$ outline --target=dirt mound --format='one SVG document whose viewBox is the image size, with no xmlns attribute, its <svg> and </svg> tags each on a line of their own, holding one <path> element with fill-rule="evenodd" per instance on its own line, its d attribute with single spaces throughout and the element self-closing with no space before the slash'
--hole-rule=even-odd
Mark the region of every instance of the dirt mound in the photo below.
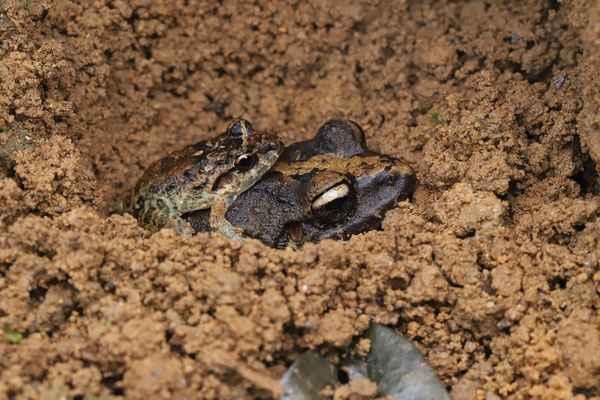
<svg viewBox="0 0 600 400">
<path fill-rule="evenodd" d="M 373 320 L 396 328 L 419 346 L 455 399 L 537 398 L 552 399 L 600 397 L 600 269 L 600 229 L 595 136 L 598 126 L 598 8 L 586 0 L 498 2 L 380 1 L 330 4 L 326 2 L 248 2 L 8 0 L 0 5 L 0 144 L 0 176 L 0 327 L 13 334 L 0 337 L 0 397 L 58 398 L 63 395 L 144 398 L 269 398 L 287 367 L 308 348 L 317 348 L 332 358 Z M 306 245 L 301 251 L 275 250 L 251 239 L 242 247 L 214 234 L 184 238 L 167 229 L 150 236 L 132 217 L 111 214 L 146 166 L 169 152 L 219 131 L 234 117 L 248 118 L 259 129 L 276 133 L 287 143 L 310 138 L 328 118 L 349 118 L 364 126 L 370 149 L 405 159 L 415 168 L 420 184 L 411 203 L 404 202 L 388 213 L 381 230 L 352 237 L 348 242 L 325 241 Z"/>
</svg>

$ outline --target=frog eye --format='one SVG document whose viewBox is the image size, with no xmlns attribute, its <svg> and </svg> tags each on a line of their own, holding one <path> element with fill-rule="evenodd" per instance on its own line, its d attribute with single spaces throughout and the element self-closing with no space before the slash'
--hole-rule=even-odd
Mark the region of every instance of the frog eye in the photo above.
<svg viewBox="0 0 600 400">
<path fill-rule="evenodd" d="M 291 246 L 293 248 L 300 248 L 305 239 L 305 235 L 303 229 L 302 224 L 298 222 L 293 222 L 286 225 L 285 231 L 288 239 L 288 246 Z"/>
<path fill-rule="evenodd" d="M 350 212 L 353 207 L 354 201 L 354 197 L 348 184 L 342 182 L 328 189 L 314 200 L 312 201 L 311 210 L 314 217 L 322 222 L 335 223 L 341 220 Z"/>
<path fill-rule="evenodd" d="M 234 167 L 240 172 L 246 172 L 252 169 L 256 165 L 257 161 L 257 156 L 252 153 L 245 153 L 237 158 L 234 163 Z"/>
</svg>

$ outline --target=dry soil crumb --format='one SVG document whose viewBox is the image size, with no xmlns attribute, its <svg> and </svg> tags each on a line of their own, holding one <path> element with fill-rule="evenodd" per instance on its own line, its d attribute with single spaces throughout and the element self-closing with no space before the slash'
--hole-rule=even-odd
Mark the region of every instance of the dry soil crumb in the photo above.
<svg viewBox="0 0 600 400">
<path fill-rule="evenodd" d="M 333 400 L 361 400 L 374 399 L 377 392 L 377 384 L 367 379 L 355 379 L 348 384 L 337 388 L 333 396 Z"/>
</svg>

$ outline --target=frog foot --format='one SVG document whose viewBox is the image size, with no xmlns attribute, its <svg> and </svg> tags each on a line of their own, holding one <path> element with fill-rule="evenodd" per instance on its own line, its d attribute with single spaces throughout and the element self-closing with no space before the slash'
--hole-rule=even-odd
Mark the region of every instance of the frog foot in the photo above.
<svg viewBox="0 0 600 400">
<path fill-rule="evenodd" d="M 153 210 L 147 210 L 141 214 L 138 219 L 142 227 L 149 229 L 155 232 L 163 228 L 170 228 L 176 231 L 182 236 L 191 237 L 193 232 L 188 222 L 176 214 L 162 211 L 162 210 L 155 209 Z"/>
<path fill-rule="evenodd" d="M 224 201 L 218 201 L 213 204 L 209 218 L 209 221 L 211 229 L 225 236 L 230 239 L 242 244 L 244 243 L 242 235 L 243 229 L 234 227 L 229 221 L 224 218 L 229 204 Z"/>
<path fill-rule="evenodd" d="M 235 227 L 225 220 L 225 223 L 216 225 L 211 224 L 211 228 L 230 239 L 241 244 L 244 244 L 244 240 L 242 236 L 243 230 Z"/>
<path fill-rule="evenodd" d="M 183 236 L 190 237 L 194 234 L 188 222 L 179 216 L 172 215 L 168 215 L 166 222 L 162 227 L 170 228 L 176 230 L 179 234 Z"/>
</svg>

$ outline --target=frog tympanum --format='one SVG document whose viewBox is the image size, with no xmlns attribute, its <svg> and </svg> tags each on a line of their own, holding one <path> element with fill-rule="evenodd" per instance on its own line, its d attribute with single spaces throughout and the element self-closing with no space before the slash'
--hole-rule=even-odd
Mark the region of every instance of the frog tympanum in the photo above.
<svg viewBox="0 0 600 400">
<path fill-rule="evenodd" d="M 225 218 L 225 212 L 238 195 L 258 181 L 274 164 L 283 150 L 283 143 L 275 136 L 263 133 L 255 132 L 249 122 L 240 119 L 232 122 L 223 134 L 185 147 L 150 165 L 132 190 L 126 209 L 136 217 L 142 226 L 155 231 L 163 227 L 173 228 L 184 235 L 191 236 L 192 232 L 187 223 L 181 216 L 186 213 L 209 208 L 207 216 L 210 228 L 232 239 L 242 241 L 240 234 Z"/>
<path fill-rule="evenodd" d="M 398 159 L 373 152 L 367 149 L 364 131 L 354 121 L 332 120 L 324 124 L 313 139 L 296 143 L 286 147 L 276 164 L 252 187 L 240 195 L 230 207 L 225 216 L 233 225 L 242 229 L 245 235 L 256 238 L 273 247 L 282 248 L 288 246 L 297 247 L 307 240 L 316 242 L 328 238 L 345 239 L 354 234 L 379 228 L 385 212 L 410 196 L 415 188 L 416 180 L 413 170 Z M 196 231 L 210 231 L 208 213 L 200 211 L 183 216 Z"/>
</svg>

